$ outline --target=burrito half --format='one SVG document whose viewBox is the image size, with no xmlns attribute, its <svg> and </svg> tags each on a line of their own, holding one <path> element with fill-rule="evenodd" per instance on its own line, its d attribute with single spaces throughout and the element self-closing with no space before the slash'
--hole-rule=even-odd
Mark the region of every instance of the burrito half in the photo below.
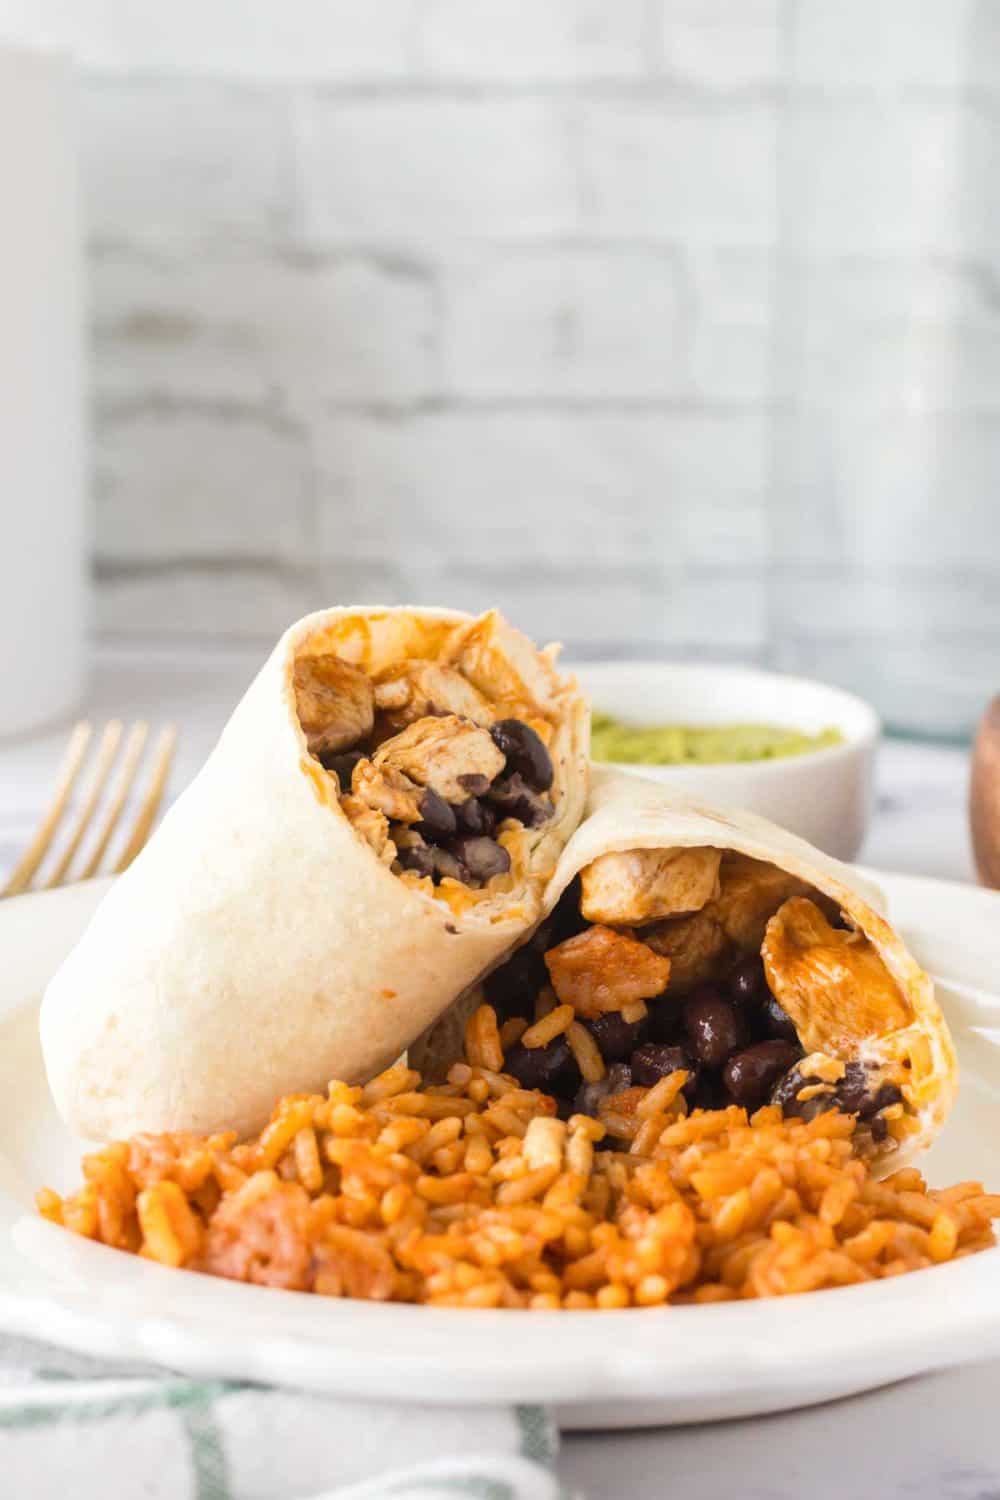
<svg viewBox="0 0 1000 1500">
<path fill-rule="evenodd" d="M 553 647 L 541 651 L 493 611 L 476 619 L 449 611 L 345 608 L 311 615 L 288 629 L 237 708 L 208 761 L 131 868 L 118 880 L 44 995 L 40 1031 L 50 1083 L 60 1111 L 79 1133 L 99 1140 L 144 1131 L 259 1128 L 278 1094 L 320 1089 L 333 1076 L 354 1082 L 374 1075 L 540 919 L 544 891 L 585 802 L 588 712 L 573 680 L 557 673 Z"/>
<path fill-rule="evenodd" d="M 845 867 L 761 818 L 671 798 L 652 784 L 593 769 L 588 815 L 566 848 L 546 897 L 547 917 L 525 943 L 411 1049 L 413 1065 L 437 1077 L 464 1048 L 477 1052 L 476 1031 L 494 1011 L 499 1049 L 492 1063 L 527 1087 L 554 1094 L 561 1114 L 595 1114 L 621 1149 L 639 1133 L 642 1093 L 671 1075 L 683 1075 L 681 1109 L 780 1106 L 785 1115 L 807 1118 L 834 1107 L 856 1116 L 855 1147 L 879 1170 L 896 1169 L 928 1143 L 943 1123 L 957 1087 L 956 1054 L 930 982 L 878 909 L 880 898 Z"/>
</svg>

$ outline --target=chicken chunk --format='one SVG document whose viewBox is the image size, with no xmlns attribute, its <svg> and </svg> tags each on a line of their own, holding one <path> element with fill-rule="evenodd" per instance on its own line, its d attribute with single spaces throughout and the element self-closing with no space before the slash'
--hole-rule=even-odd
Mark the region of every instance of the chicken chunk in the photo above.
<svg viewBox="0 0 1000 1500">
<path fill-rule="evenodd" d="M 802 897 L 786 901 L 769 921 L 762 949 L 768 983 L 776 999 L 792 1020 L 808 1053 L 821 1051 L 841 1056 L 850 1055 L 861 1042 L 907 1025 L 913 1016 L 903 995 L 869 940 L 861 932 L 833 928 L 815 902 Z"/>
<path fill-rule="evenodd" d="M 429 787 L 451 804 L 462 804 L 478 790 L 483 792 L 505 766 L 505 758 L 486 730 L 452 715 L 419 719 L 380 745 L 373 758 L 375 767 L 391 769 L 402 773 L 422 787 Z"/>
<path fill-rule="evenodd" d="M 769 919 L 785 900 L 809 890 L 807 884 L 773 865 L 728 851 L 721 860 L 718 895 L 691 916 L 665 920 L 644 928 L 643 939 L 655 951 L 673 960 L 671 987 L 673 993 L 686 993 L 699 985 L 717 979 L 738 955 L 759 951 Z"/>
<path fill-rule="evenodd" d="M 543 714 L 552 707 L 559 688 L 559 680 L 549 653 L 539 652 L 527 636 L 509 625 L 495 609 L 457 631 L 444 658 L 456 666 L 473 685 L 495 702 L 532 707 Z"/>
<path fill-rule="evenodd" d="M 643 929 L 643 941 L 655 952 L 671 961 L 670 993 L 684 994 L 721 975 L 732 950 L 714 911 L 714 903 L 710 903 L 703 910 L 688 917 L 658 922 Z"/>
<path fill-rule="evenodd" d="M 488 727 L 496 720 L 496 713 L 486 698 L 455 668 L 428 661 L 414 660 L 392 669 L 379 678 L 374 687 L 375 706 L 391 732 L 398 732 L 422 717 L 452 714 L 465 718 L 478 725 Z"/>
<path fill-rule="evenodd" d="M 393 821 L 405 823 L 415 823 L 422 817 L 420 805 L 424 790 L 415 784 L 404 774 L 390 766 L 373 764 L 371 760 L 363 759 L 354 767 L 351 784 L 352 794 L 363 803 Z"/>
<path fill-rule="evenodd" d="M 581 912 L 589 921 L 599 923 L 637 925 L 668 917 L 697 912 L 719 894 L 720 850 L 705 847 L 692 849 L 636 850 L 606 853 L 581 871 Z"/>
<path fill-rule="evenodd" d="M 759 951 L 768 922 L 782 904 L 794 896 L 804 895 L 810 888 L 806 882 L 773 865 L 736 853 L 726 853 L 721 872 L 721 888 L 717 905 L 718 917 L 727 936 L 741 951 Z"/>
<path fill-rule="evenodd" d="M 294 683 L 298 716 L 311 753 L 336 752 L 349 749 L 372 732 L 374 721 L 374 693 L 371 681 L 365 672 L 334 654 L 300 657 L 294 664 Z"/>
<path fill-rule="evenodd" d="M 370 806 L 359 797 L 349 794 L 341 799 L 341 807 L 356 833 L 369 844 L 373 851 L 384 863 L 389 864 L 396 856 L 396 847 L 389 837 L 389 823 L 387 817 L 376 808 Z"/>
<path fill-rule="evenodd" d="M 604 1011 L 617 1011 L 635 1001 L 649 999 L 662 993 L 670 979 L 670 960 L 655 953 L 644 943 L 604 926 L 594 926 L 547 951 L 543 957 L 560 1004 L 571 1004 L 580 1016 L 593 1020 Z"/>
</svg>

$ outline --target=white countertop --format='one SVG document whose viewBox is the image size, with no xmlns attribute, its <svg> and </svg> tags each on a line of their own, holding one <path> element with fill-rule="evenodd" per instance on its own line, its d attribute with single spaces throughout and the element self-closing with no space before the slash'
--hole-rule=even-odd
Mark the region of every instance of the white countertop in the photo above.
<svg viewBox="0 0 1000 1500">
<path fill-rule="evenodd" d="M 1000 1362 L 968 1370 L 934 1375 L 827 1406 L 762 1419 L 656 1431 L 566 1436 L 560 1463 L 562 1476 L 591 1500 L 642 1494 L 683 1496 L 683 1500 L 886 1500 L 983 1500 L 1000 1495 Z M 261 656 L 238 647 L 186 653 L 153 646 L 103 650 L 97 659 L 86 711 L 98 724 L 111 717 L 148 717 L 154 726 L 170 719 L 180 727 L 180 747 L 170 792 L 177 793 L 199 766 Z M 861 858 L 872 866 L 959 880 L 973 879 L 965 809 L 968 756 L 960 749 L 888 743 L 880 754 L 878 810 Z M 0 868 L 10 866 L 46 803 L 66 735 L 64 728 L 0 746 Z"/>
</svg>

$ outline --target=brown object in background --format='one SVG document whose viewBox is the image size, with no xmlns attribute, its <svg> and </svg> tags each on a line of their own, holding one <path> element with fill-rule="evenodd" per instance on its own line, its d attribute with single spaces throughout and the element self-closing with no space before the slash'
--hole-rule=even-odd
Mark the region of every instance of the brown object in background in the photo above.
<svg viewBox="0 0 1000 1500">
<path fill-rule="evenodd" d="M 989 704 L 979 724 L 973 750 L 969 811 L 972 842 L 980 883 L 1000 890 L 1000 694 Z"/>
</svg>

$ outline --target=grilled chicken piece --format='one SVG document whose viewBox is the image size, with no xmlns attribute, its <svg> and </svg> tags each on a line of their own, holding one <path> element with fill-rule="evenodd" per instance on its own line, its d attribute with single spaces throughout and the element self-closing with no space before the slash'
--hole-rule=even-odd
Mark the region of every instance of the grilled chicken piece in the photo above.
<svg viewBox="0 0 1000 1500">
<path fill-rule="evenodd" d="M 373 758 L 375 767 L 395 769 L 423 787 L 429 787 L 451 804 L 462 804 L 472 795 L 481 794 L 505 766 L 505 758 L 486 730 L 452 715 L 418 719 L 399 734 L 381 743 Z"/>
<path fill-rule="evenodd" d="M 718 977 L 724 970 L 727 959 L 732 957 L 732 951 L 722 928 L 716 919 L 711 904 L 691 916 L 658 922 L 643 929 L 643 941 L 656 952 L 671 961 L 670 994 L 686 994 L 700 985 Z"/>
<path fill-rule="evenodd" d="M 495 703 L 503 703 L 511 714 L 518 708 L 535 710 L 543 715 L 552 708 L 561 686 L 553 663 L 557 647 L 538 652 L 527 636 L 512 627 L 494 610 L 479 619 L 457 630 L 447 652 L 447 660 L 455 665 L 470 682 Z M 516 715 L 525 718 L 525 712 Z"/>
<path fill-rule="evenodd" d="M 294 664 L 294 683 L 298 716 L 311 753 L 337 752 L 351 748 L 371 733 L 374 722 L 374 695 L 371 681 L 365 672 L 334 654 L 300 657 Z"/>
<path fill-rule="evenodd" d="M 730 852 L 725 857 L 721 872 L 721 888 L 717 906 L 718 918 L 728 938 L 741 950 L 759 951 L 769 919 L 787 899 L 805 894 L 810 888 L 806 882 L 771 864 Z"/>
<path fill-rule="evenodd" d="M 352 774 L 351 788 L 355 797 L 390 820 L 405 823 L 415 823 L 421 819 L 420 805 L 424 790 L 412 782 L 407 776 L 390 766 L 373 764 L 372 760 L 362 759 L 355 767 Z"/>
<path fill-rule="evenodd" d="M 819 907 L 811 900 L 797 897 L 784 903 L 768 923 L 762 951 L 768 983 L 776 999 L 794 1023 L 802 1043 L 810 1053 L 822 1051 L 842 1056 L 850 1055 L 861 1042 L 907 1025 L 913 1017 L 904 997 L 864 933 L 832 927 Z"/>
<path fill-rule="evenodd" d="M 455 668 L 428 661 L 413 660 L 384 674 L 374 685 L 375 706 L 389 731 L 398 732 L 422 717 L 450 714 L 462 717 L 482 726 L 489 727 L 497 717 L 495 710 L 483 695 Z"/>
<path fill-rule="evenodd" d="M 640 850 L 613 852 L 601 856 L 581 871 L 581 912 L 590 922 L 611 924 L 638 925 L 666 917 L 697 912 L 719 894 L 720 850 L 706 847 L 692 849 Z"/>
<path fill-rule="evenodd" d="M 669 959 L 659 956 L 642 942 L 604 926 L 594 926 L 547 951 L 543 957 L 560 1004 L 571 1004 L 581 1017 L 593 1019 L 605 1011 L 617 1011 L 635 1001 L 648 999 L 663 993 L 670 977 L 671 967 Z"/>
<path fill-rule="evenodd" d="M 772 865 L 729 851 L 723 856 L 719 872 L 719 894 L 691 916 L 660 921 L 643 929 L 643 940 L 655 951 L 672 959 L 671 991 L 683 994 L 703 983 L 717 979 L 738 955 L 759 951 L 769 919 L 785 900 L 809 890 L 806 883 Z"/>
<path fill-rule="evenodd" d="M 389 823 L 387 817 L 379 810 L 369 805 L 358 796 L 348 794 L 341 799 L 341 807 L 355 831 L 369 844 L 375 854 L 387 865 L 396 857 L 396 847 L 389 837 Z"/>
</svg>

